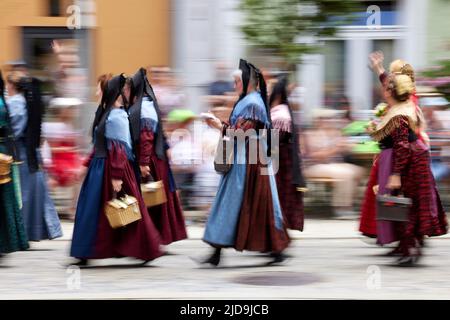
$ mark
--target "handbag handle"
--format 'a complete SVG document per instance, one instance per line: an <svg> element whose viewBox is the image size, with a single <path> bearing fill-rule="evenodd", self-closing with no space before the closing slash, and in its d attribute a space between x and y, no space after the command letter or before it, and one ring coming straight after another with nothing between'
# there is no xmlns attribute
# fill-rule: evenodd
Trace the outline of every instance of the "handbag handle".
<svg viewBox="0 0 450 320"><path fill-rule="evenodd" d="M123 191L123 187L119 192L113 191L113 199L112 197L113 201L115 199L120 199L120 195L122 195L122 197L126 197L128 195ZM118 196L119 194L119 198Z"/></svg>
<svg viewBox="0 0 450 320"><path fill-rule="evenodd" d="M147 177L142 177L141 180L143 183L155 182L156 181L151 173L150 171L150 173Z"/></svg>

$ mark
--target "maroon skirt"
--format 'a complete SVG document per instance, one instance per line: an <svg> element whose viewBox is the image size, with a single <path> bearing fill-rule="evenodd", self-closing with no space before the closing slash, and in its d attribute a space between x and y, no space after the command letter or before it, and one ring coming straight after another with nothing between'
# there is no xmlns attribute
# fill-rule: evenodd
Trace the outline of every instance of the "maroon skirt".
<svg viewBox="0 0 450 320"><path fill-rule="evenodd" d="M238 225L235 249L239 251L245 251L274 252L278 253L283 251L288 245L290 241L284 224L281 230L276 228L269 176L260 174L261 164L248 164L246 170L246 181L243 201L240 214Z"/></svg>
<svg viewBox="0 0 450 320"><path fill-rule="evenodd" d="M99 216L94 254L91 258L133 257L144 260L152 260L164 254L160 250L161 241L159 233L149 216L137 184L135 174L132 168L131 162L127 162L124 169L122 189L123 192L138 199L142 218L139 220L124 227L116 229L112 229L104 212L104 206ZM110 161L106 159L103 192L103 203L105 203L113 198L114 192L112 186L112 178L110 174L112 170Z"/></svg>
<svg viewBox="0 0 450 320"><path fill-rule="evenodd" d="M170 188L169 163L165 160L157 159L156 153L151 156L150 168L151 174L157 181L162 180L163 182L167 198L167 202L161 205L155 206L147 209L152 219L161 236L162 244L167 245L176 241L182 240L187 238L187 234L183 212L178 195L176 191L171 192Z"/></svg>

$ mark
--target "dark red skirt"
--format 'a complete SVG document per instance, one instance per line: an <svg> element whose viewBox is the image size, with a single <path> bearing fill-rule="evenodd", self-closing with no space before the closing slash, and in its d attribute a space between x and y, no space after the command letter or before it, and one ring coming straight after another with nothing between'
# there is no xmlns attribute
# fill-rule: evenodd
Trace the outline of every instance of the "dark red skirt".
<svg viewBox="0 0 450 320"><path fill-rule="evenodd" d="M235 249L239 251L245 251L274 252L278 253L283 251L288 245L290 241L284 223L281 230L276 228L274 214L272 198L272 194L270 186L269 176L260 174L261 169L259 164L251 164L247 166L245 191L238 225Z"/></svg>
<svg viewBox="0 0 450 320"><path fill-rule="evenodd" d="M439 236L447 233L447 219L437 190L435 181L430 168L430 157L428 149L420 140L411 144L412 153L410 163L405 175L402 178L402 189L405 196L414 200L411 208L409 222L404 230L403 237L413 237L420 238L424 236Z"/></svg>
<svg viewBox="0 0 450 320"><path fill-rule="evenodd" d="M378 165L378 157L374 161L370 174L361 209L360 225L359 230L364 235L373 238L377 236L376 206L376 196L373 191L373 187L377 185Z"/></svg>
<svg viewBox="0 0 450 320"><path fill-rule="evenodd" d="M152 175L157 181L162 180L164 185L167 198L167 202L161 205L148 208L148 210L154 223L160 234L163 244L167 245L173 242L185 239L187 238L187 234L183 212L181 205L180 200L176 191L171 192L170 187L169 166L168 162L157 158L156 154L151 156L150 170Z"/></svg>
<svg viewBox="0 0 450 320"><path fill-rule="evenodd" d="M149 216L137 184L135 174L132 168L131 162L127 162L124 170L122 190L128 195L132 196L138 199L142 218L139 220L124 227L116 229L112 229L108 221L103 208L99 216L96 241L95 244L94 254L91 258L133 257L144 260L152 260L164 254L160 250L161 241L159 233ZM109 173L112 171L110 161L106 159L103 192L103 203L105 203L113 198L112 178Z"/></svg>

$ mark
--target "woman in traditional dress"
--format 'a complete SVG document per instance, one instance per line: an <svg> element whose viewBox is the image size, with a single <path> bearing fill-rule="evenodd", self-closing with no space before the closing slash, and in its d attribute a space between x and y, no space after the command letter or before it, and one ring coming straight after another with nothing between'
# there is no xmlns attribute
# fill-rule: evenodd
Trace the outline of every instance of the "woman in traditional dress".
<svg viewBox="0 0 450 320"><path fill-rule="evenodd" d="M307 189L302 172L298 137L296 128L293 122L292 112L288 103L287 84L287 78L282 78L274 86L269 100L272 126L276 130L278 130L279 140L279 164L278 172L276 176L279 197L286 224L289 229L303 231L304 219L303 192Z"/></svg>
<svg viewBox="0 0 450 320"><path fill-rule="evenodd" d="M29 249L28 240L21 212L21 206L20 181L13 181L19 178L10 172L9 178L1 177L0 186L0 259L3 254ZM3 156L15 156L15 145L7 106L4 97L4 81L0 70L0 153Z"/></svg>
<svg viewBox="0 0 450 320"><path fill-rule="evenodd" d="M430 156L428 147L416 134L420 121L416 110L416 106L411 100L411 96L415 89L413 81L409 76L390 74L386 80L386 84L384 88L384 95L389 107L387 112L372 134L373 138L380 143L382 151L378 160L378 194L388 194L396 190L401 190L406 198L412 198L412 205L409 215L409 221L405 223L397 223L389 221L378 221L378 230L377 235L379 244L384 244L399 241L397 249L401 256L397 263L402 266L414 265L420 256L420 240L427 236L438 236L447 233L447 221L438 197L436 197L436 190L430 167Z"/></svg>
<svg viewBox="0 0 450 320"><path fill-rule="evenodd" d="M176 191L176 187L170 166L167 154L168 145L165 139L161 118L161 115L155 95L151 86L147 78L145 69L140 68L132 78L134 98L134 103L129 109L132 139L136 157L136 167L139 167L138 174L141 178L137 181L145 181L150 178L155 181L162 181L164 185L167 201L160 205L147 208L160 234L163 245L188 238L182 209L179 198Z"/></svg>
<svg viewBox="0 0 450 320"><path fill-rule="evenodd" d="M374 159L361 208L361 212L360 225L359 229L363 235L373 238L375 238L377 234L376 211L376 191L378 188L377 178L378 174L378 155ZM373 71L374 71L379 78L381 84L384 88L388 75L383 66L384 57L382 52L373 52L370 56ZM416 132L417 135L424 143L429 144L429 140L425 131L426 126L423 114L418 104L418 99L414 91L411 96L411 100L415 105L419 123ZM415 75L414 70L411 65L400 59L396 59L390 65L389 72L395 74L403 74L409 76L415 83ZM397 254L397 250L395 250L388 254ZM382 118L382 114L379 116Z"/></svg>
<svg viewBox="0 0 450 320"><path fill-rule="evenodd" d="M207 222L203 240L215 248L213 253L209 258L201 262L217 266L220 261L222 248L232 247L239 251L245 250L272 253L273 257L272 263L278 263L285 260L284 250L289 244L289 239L284 222L272 165L270 161L261 161L261 157L267 160L271 150L270 140L265 138L270 136L258 135L258 131L267 132L271 127L270 113L267 104L267 91L264 79L260 71L244 60L240 60L240 78L235 84L240 96L230 116L229 124L223 123L217 118L211 115L207 121L208 125L218 129L231 138L231 144L234 149L232 166L222 177L216 197ZM259 154L255 147L256 144L259 148ZM239 138L234 142L235 137Z"/></svg>
<svg viewBox="0 0 450 320"><path fill-rule="evenodd" d="M71 256L78 258L78 265L86 265L89 259L96 259L122 257L133 257L147 262L161 256L159 235L148 214L140 192L133 167L134 157L132 151L128 114L124 109L129 98L130 84L122 74L108 81L106 90L103 94L102 106L97 113L94 129L94 153L90 160L88 172L82 186L78 202L71 251ZM106 203L114 198L115 194L121 192L134 197L138 200L142 218L122 228L114 229L110 226L104 211Z"/></svg>
<svg viewBox="0 0 450 320"><path fill-rule="evenodd" d="M23 162L20 166L21 185L23 206L22 213L29 241L38 241L48 239L54 239L62 236L62 230L59 218L48 190L46 174L42 170L42 158L40 152L41 126L44 109L40 91L40 81L34 78L30 78L19 71L13 71L7 77L7 81L8 99L7 103L9 110L13 132L16 140L20 158Z"/></svg>

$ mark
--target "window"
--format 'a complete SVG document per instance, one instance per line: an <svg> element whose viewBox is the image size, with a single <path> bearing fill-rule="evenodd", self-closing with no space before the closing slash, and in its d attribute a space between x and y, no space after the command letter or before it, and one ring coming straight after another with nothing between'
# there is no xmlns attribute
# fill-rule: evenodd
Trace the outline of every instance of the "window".
<svg viewBox="0 0 450 320"><path fill-rule="evenodd" d="M325 97L324 106L331 108L335 108L340 109L340 103L345 97L345 85L344 81L345 65L345 42L340 40L332 40L330 41L326 41L323 52L324 56L325 66L324 74L325 86Z"/></svg>

